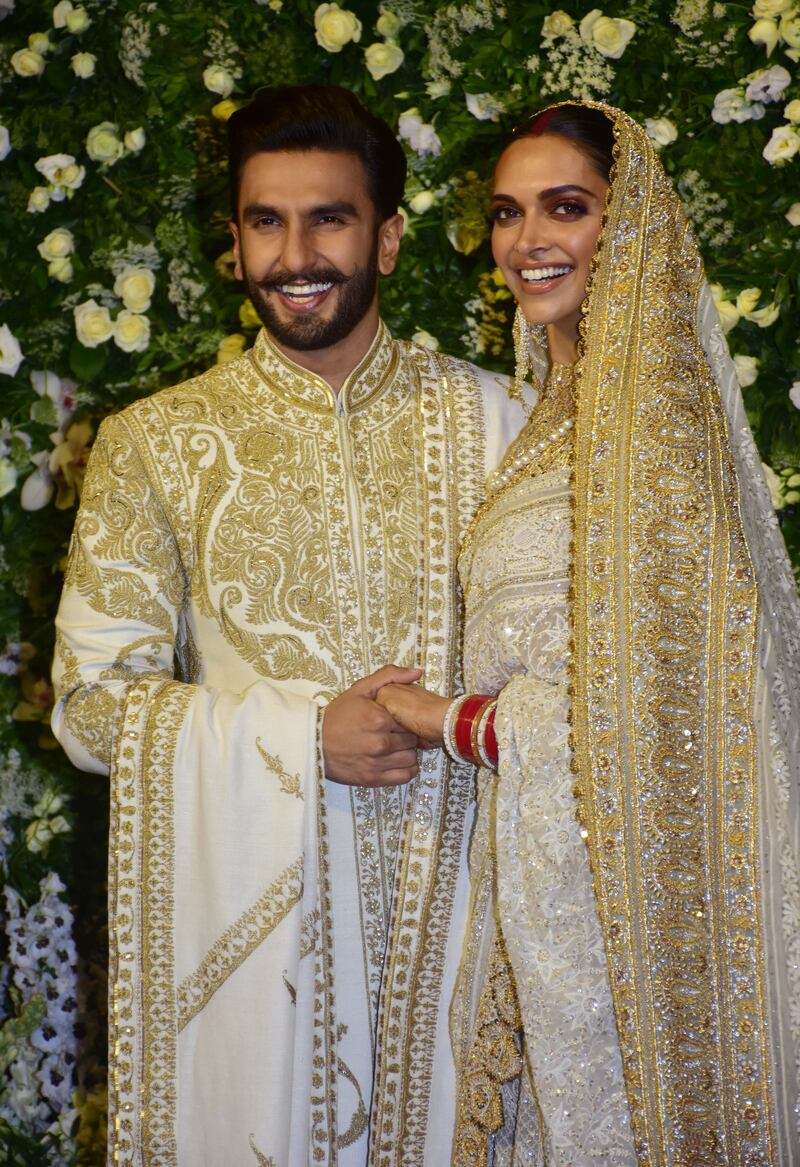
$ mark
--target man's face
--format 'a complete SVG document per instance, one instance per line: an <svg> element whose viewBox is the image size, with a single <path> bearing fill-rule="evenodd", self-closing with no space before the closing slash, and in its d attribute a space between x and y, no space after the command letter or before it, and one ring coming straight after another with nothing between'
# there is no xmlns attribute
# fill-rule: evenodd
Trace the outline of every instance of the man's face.
<svg viewBox="0 0 800 1167"><path fill-rule="evenodd" d="M366 173L360 159L351 153L312 150L301 152L271 152L254 154L245 165L240 186L237 224L232 224L237 277L243 280L263 324L281 346L300 352L330 348L351 335L358 327L377 328L377 276L393 271L402 230L402 219L396 215L382 224L369 193Z"/></svg>

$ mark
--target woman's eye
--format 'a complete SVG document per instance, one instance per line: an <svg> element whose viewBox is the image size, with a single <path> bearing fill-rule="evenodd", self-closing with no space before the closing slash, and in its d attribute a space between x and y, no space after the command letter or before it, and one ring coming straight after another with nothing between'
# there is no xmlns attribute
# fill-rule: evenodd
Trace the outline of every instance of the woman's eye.
<svg viewBox="0 0 800 1167"><path fill-rule="evenodd" d="M554 212L561 217L576 217L585 214L586 209L581 203L570 200L561 202L554 208Z"/></svg>
<svg viewBox="0 0 800 1167"><path fill-rule="evenodd" d="M518 213L515 208L499 206L492 209L490 217L493 222L503 222L515 217Z"/></svg>

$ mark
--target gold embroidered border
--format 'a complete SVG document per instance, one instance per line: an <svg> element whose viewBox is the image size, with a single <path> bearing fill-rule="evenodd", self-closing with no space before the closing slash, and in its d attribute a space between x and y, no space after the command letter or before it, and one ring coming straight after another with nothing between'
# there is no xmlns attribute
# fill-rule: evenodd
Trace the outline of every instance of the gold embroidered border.
<svg viewBox="0 0 800 1167"><path fill-rule="evenodd" d="M578 376L574 606L575 636L573 712L578 791L605 937L639 1161L658 1167L676 1162L741 1167L772 1162L774 1119L767 1058L763 955L760 946L760 904L755 884L757 823L755 743L751 718L758 597L739 516L736 486L719 395L695 338L694 313L702 266L678 203L641 128L615 111L616 167L600 249L595 261Z"/></svg>
<svg viewBox="0 0 800 1167"><path fill-rule="evenodd" d="M289 913L302 899L304 861L302 855L281 873L257 902L227 929L211 948L196 971L185 978L177 988L179 1032L198 1013L202 1010L217 990L274 930Z"/></svg>

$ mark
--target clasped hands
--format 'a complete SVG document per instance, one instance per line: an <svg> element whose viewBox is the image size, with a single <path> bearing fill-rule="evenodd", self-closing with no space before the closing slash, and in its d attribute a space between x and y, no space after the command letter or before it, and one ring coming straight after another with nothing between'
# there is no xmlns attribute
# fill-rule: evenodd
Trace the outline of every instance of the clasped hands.
<svg viewBox="0 0 800 1167"><path fill-rule="evenodd" d="M323 712L322 743L326 777L342 784L378 787L405 784L419 772L417 749L441 746L444 715L451 701L415 684L421 676L421 670L388 665L359 680L329 703Z"/></svg>

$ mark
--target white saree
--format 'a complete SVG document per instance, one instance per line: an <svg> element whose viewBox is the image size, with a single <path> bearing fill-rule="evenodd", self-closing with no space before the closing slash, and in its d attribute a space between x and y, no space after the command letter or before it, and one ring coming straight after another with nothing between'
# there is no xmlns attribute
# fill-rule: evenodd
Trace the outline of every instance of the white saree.
<svg viewBox="0 0 800 1167"><path fill-rule="evenodd" d="M498 692L499 774L481 771L478 822L471 849L472 921L451 1021L460 1083L454 1164L639 1167L786 1167L799 1162L800 1064L800 607L700 259L677 199L643 130L618 110L603 107L613 122L617 144L608 205L589 286L576 367L551 376L530 423L510 449L495 488L468 535L460 565L466 601L465 680L469 691Z"/></svg>
<svg viewBox="0 0 800 1167"><path fill-rule="evenodd" d="M497 377L391 338L382 325L369 353L335 398L327 385L282 357L263 332L245 357L131 407L102 425L88 469L58 621L55 730L77 765L111 774L109 1157L114 1163L166 1167L290 1167L438 1162L436 1087L454 1092L452 1063L437 1036L440 999L447 999L458 956L448 928L464 851L471 776L426 753L419 778L407 787L376 791L326 782L321 771L320 712L331 697L386 662L424 666L427 683L448 692L459 672L455 550L481 498L485 477L524 418ZM373 1104L373 1069L377 1059L383 1076Z"/></svg>

